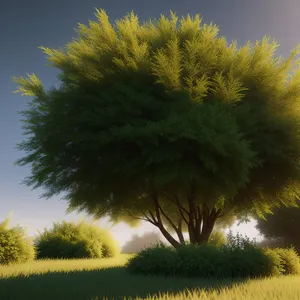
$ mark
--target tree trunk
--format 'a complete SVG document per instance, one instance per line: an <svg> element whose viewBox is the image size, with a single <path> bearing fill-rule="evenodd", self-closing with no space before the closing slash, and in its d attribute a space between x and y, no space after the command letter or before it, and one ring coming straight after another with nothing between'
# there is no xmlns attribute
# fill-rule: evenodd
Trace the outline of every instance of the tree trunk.
<svg viewBox="0 0 300 300"><path fill-rule="evenodd" d="M200 212L200 207L196 208L194 204L189 207L194 209L194 211L190 211L190 218L188 226L190 241L191 244L199 244L197 245L207 244L209 240L209 238L213 230L214 226L219 214L220 214L220 211L216 211L215 209L210 210L208 207L204 206ZM202 224L202 228L200 228L201 226ZM197 213L196 211L197 208Z"/></svg>
<svg viewBox="0 0 300 300"><path fill-rule="evenodd" d="M188 206L188 210L186 213L188 214L188 218L183 218L178 220L178 227L172 221L166 214L160 205L158 201L158 194L156 190L152 187L151 194L151 198L153 199L155 210L155 216L151 212L152 221L150 220L152 224L158 227L163 235L170 244L176 249L185 243L182 231L182 223L183 219L187 224L189 237L190 239L190 244L199 244L197 245L207 244L207 243L212 232L216 221L220 214L221 210L211 209L205 205L200 209L200 206L195 204L196 187L195 183L192 183L190 192L187 198ZM169 221L172 226L177 234L179 241L176 240L165 228L162 222L161 213L163 214L165 218Z"/></svg>

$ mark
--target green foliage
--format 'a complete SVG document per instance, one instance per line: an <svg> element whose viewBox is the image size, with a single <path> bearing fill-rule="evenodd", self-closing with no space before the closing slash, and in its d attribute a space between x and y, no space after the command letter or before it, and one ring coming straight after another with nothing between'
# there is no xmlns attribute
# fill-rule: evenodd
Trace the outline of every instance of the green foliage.
<svg viewBox="0 0 300 300"><path fill-rule="evenodd" d="M282 260L283 272L284 274L288 275L290 274L295 275L300 274L300 264L299 257L296 252L295 249L292 248L288 249L281 248L277 248L275 251L278 253Z"/></svg>
<svg viewBox="0 0 300 300"><path fill-rule="evenodd" d="M203 24L199 16L178 19L172 12L169 20L163 16L158 21L139 24L138 17L132 13L112 26L104 10L96 11L97 22L89 22L90 27L80 24L77 39L67 44L65 48L58 50L41 47L52 65L60 69L62 86L45 91L39 79L33 74L26 79L22 77L13 79L20 85L18 91L34 97L27 111L23 111L25 132L27 139L17 146L27 155L17 161L18 165L32 165L32 174L24 181L27 185L46 190L44 197L48 198L64 192L69 204L69 210L84 210L98 218L108 216L116 223L123 220L136 225L142 218L161 229L165 226L169 230L163 230L165 237L172 226L176 232L189 231L184 215L198 226L192 229L197 232L205 217L212 228L221 216L231 213L235 215L250 214L262 217L274 207L283 204L287 206L295 205L300 198L300 130L300 75L299 62L295 58L299 54L300 46L295 48L287 60L273 57L278 44L266 37L254 44L249 43L238 49L236 41L229 45L224 37L218 37L218 26ZM206 232L197 234L196 240L206 242L211 230L206 228Z"/></svg>
<svg viewBox="0 0 300 300"><path fill-rule="evenodd" d="M264 254L269 257L272 262L271 275L274 276L278 276L284 273L283 262L281 256L275 249L267 248L263 248Z"/></svg>
<svg viewBox="0 0 300 300"><path fill-rule="evenodd" d="M33 260L36 254L32 241L25 235L25 231L21 227L17 226L12 228L8 228L9 223L11 218L9 217L0 224L0 265L7 265L17 263L21 263Z"/></svg>
<svg viewBox="0 0 300 300"><path fill-rule="evenodd" d="M277 275L281 275L279 274L290 275L288 274L295 275L300 274L300 257L293 248L275 248L273 249L269 248L264 248L264 250L265 254L269 256L272 260L273 270L272 274Z"/></svg>
<svg viewBox="0 0 300 300"><path fill-rule="evenodd" d="M272 209L272 213L267 216L265 220L257 218L257 223L256 227L266 238L270 239L270 244L279 244L280 246L289 247L291 244L297 251L300 255L300 245L299 232L298 228L300 228L300 209L297 207L280 207Z"/></svg>
<svg viewBox="0 0 300 300"><path fill-rule="evenodd" d="M247 236L243 237L240 233L238 233L235 235L233 235L232 230L229 230L229 232L227 235L227 241L226 246L227 246L231 249L240 249L253 248L257 247L257 244L255 239L254 238L251 242L250 240Z"/></svg>
<svg viewBox="0 0 300 300"><path fill-rule="evenodd" d="M176 250L172 248L163 246L158 246L151 248L145 249L129 260L126 266L129 272L135 273L161 275L168 275L194 277L217 278L252 278L272 275L274 272L274 268L272 264L272 258L265 254L264 250L258 247L244 239L231 236L231 243L218 248L211 245L182 245Z"/></svg>
<svg viewBox="0 0 300 300"><path fill-rule="evenodd" d="M210 236L208 243L208 245L211 245L217 248L227 244L227 239L225 233L221 230L214 230Z"/></svg>
<svg viewBox="0 0 300 300"><path fill-rule="evenodd" d="M127 270L130 272L137 273L145 275L161 275L159 274L168 275L174 275L176 271L178 261L178 257L174 249L170 247L167 247L162 244L155 246L151 248L147 248L142 250L135 256L129 259L126 265Z"/></svg>
<svg viewBox="0 0 300 300"><path fill-rule="evenodd" d="M181 274L188 277L217 277L218 270L216 267L222 265L222 253L216 248L212 246L196 246L191 244L189 245L181 246L177 251L179 262L177 265L177 275Z"/></svg>
<svg viewBox="0 0 300 300"><path fill-rule="evenodd" d="M35 241L36 247L38 254L38 258L99 258L114 257L119 253L119 249L109 232L89 223L83 221L76 224L64 221L60 223L55 223L51 230L44 229L46 230L38 236Z"/></svg>

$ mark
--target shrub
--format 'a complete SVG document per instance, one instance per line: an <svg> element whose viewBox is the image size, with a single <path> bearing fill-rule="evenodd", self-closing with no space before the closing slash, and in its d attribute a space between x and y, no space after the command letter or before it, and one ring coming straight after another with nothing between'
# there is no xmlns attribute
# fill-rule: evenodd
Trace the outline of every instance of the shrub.
<svg viewBox="0 0 300 300"><path fill-rule="evenodd" d="M236 249L257 248L258 246L254 238L251 242L250 239L246 236L244 237L238 233L234 236L231 229L227 235L227 242L225 247L232 249Z"/></svg>
<svg viewBox="0 0 300 300"><path fill-rule="evenodd" d="M282 269L283 269L282 273L285 275L289 275L289 274L293 275L297 275L300 274L300 268L299 257L297 254L297 253L294 248L290 247L292 248L287 249L281 248L277 248L273 250L280 256L282 263Z"/></svg>
<svg viewBox="0 0 300 300"><path fill-rule="evenodd" d="M215 277L217 274L218 268L223 262L224 258L221 251L217 248L211 245L200 246L189 244L177 249L177 253L179 261L177 268L177 274L189 277Z"/></svg>
<svg viewBox="0 0 300 300"><path fill-rule="evenodd" d="M263 247L265 248L262 248L265 255L269 257L272 263L272 267L270 272L272 276L278 276L283 274L284 272L283 266L283 262L281 257L277 251L275 249L267 248Z"/></svg>
<svg viewBox="0 0 300 300"><path fill-rule="evenodd" d="M224 254L224 262L219 271L218 277L228 277L235 278L239 277L244 278L252 278L268 276L272 274L272 260L264 253L263 249L254 247L247 247L243 249L241 248L235 248L228 251L224 247L222 250Z"/></svg>
<svg viewBox="0 0 300 300"><path fill-rule="evenodd" d="M272 259L267 255L265 255L264 250L258 247L253 243L239 237L230 236L228 244L221 247L216 247L208 244L199 246L190 244L182 246L176 249L163 246L158 246L143 250L134 257L129 260L126 266L130 272L142 274L165 275L173 275L191 277L216 277L221 278L232 277L252 278L257 277L268 276L272 274Z"/></svg>
<svg viewBox="0 0 300 300"><path fill-rule="evenodd" d="M18 226L8 229L9 223L11 218L9 217L0 224L0 264L7 265L17 263L21 263L29 261L35 259L35 249L33 244L29 237L25 236L25 230Z"/></svg>
<svg viewBox="0 0 300 300"><path fill-rule="evenodd" d="M220 248L224 254L224 263L218 268L220 277L246 277L253 278L257 277L268 276L272 274L273 266L271 257L267 256L262 248L260 248L254 238L251 242L248 236L244 237L238 233L234 236L230 230L227 236L227 241L226 245L221 246Z"/></svg>
<svg viewBox="0 0 300 300"><path fill-rule="evenodd" d="M176 271L178 263L178 257L176 252L174 248L165 246L161 243L151 248L147 248L142 250L135 256L129 259L125 266L130 273L136 273L146 275L176 275Z"/></svg>
<svg viewBox="0 0 300 300"><path fill-rule="evenodd" d="M47 229L36 238L35 243L37 250L37 254L38 258L91 258L114 257L119 253L119 249L116 243L113 239L110 233L96 226L83 221L76 224L64 221L61 223L54 223L53 229L47 231Z"/></svg>

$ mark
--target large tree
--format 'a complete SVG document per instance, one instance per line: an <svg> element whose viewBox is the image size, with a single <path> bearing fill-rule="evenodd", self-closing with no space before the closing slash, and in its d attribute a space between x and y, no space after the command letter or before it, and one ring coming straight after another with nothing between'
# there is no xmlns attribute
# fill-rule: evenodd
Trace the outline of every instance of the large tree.
<svg viewBox="0 0 300 300"><path fill-rule="evenodd" d="M182 18L179 23L175 13L168 19L161 15L161 19L140 24L134 12L111 25L105 12L97 10L95 22L89 22L89 27L79 24L78 37L63 49L53 50L41 47L52 65L60 69L61 86L46 92L35 74L14 79L19 85L18 91L33 97L28 110L23 112L27 139L17 146L28 154L17 161L18 165L32 164L32 174L24 182L34 188L43 187L47 190L42 196L48 198L64 192L69 205L68 211L83 210L97 218L109 216L113 222L125 221L131 224L144 220L156 226L174 247L184 243L183 232L187 230L191 244L206 244L215 225L230 216L265 215L273 206L296 205L300 193L299 168L300 149L299 124L300 71L294 58L298 55L299 46L293 51L288 59L274 58L274 53L278 45L265 36L261 41L238 48L235 41L228 45L224 37L218 37L218 26L202 24L199 16ZM171 228L179 238L171 235Z"/></svg>
<svg viewBox="0 0 300 300"><path fill-rule="evenodd" d="M280 208L276 208L272 210L272 214L268 215L265 220L258 218L256 228L268 239L270 239L270 245L272 241L276 241L287 247L293 245L300 255L300 235L299 231L300 227L300 209L293 207L282 207Z"/></svg>

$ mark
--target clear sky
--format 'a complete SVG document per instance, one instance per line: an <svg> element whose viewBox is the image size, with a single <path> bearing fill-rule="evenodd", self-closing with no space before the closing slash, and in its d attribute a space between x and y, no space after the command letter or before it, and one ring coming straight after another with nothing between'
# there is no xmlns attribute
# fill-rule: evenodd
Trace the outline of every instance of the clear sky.
<svg viewBox="0 0 300 300"><path fill-rule="evenodd" d="M59 82L56 78L59 70L45 66L48 62L45 56L38 47L43 46L53 48L62 47L76 36L77 22L87 24L89 20L95 20L95 8L104 9L109 15L111 22L122 17L132 10L139 16L140 21L157 18L162 14L169 16L170 9L179 16L200 14L206 24L212 22L220 26L220 35L224 35L229 42L233 39L237 39L239 45L245 44L249 40L254 41L260 39L266 34L274 38L281 44L277 54L286 57L289 53L300 41L300 21L299 14L300 4L299 0L211 0L207 1L195 0L158 0L144 1L130 0L126 1L116 0L58 0L47 1L43 0L12 0L1 1L0 12L0 127L1 154L0 159L0 220L4 219L10 211L14 211L12 225L19 224L26 227L29 235L34 235L45 227L51 227L53 221L70 220L76 220L86 215L73 213L65 216L66 202L57 197L47 200L39 198L43 190L34 190L19 183L30 174L30 167L18 167L13 165L14 161L25 154L15 149L16 143L23 141L20 117L17 112L25 109L27 101L31 98L12 93L16 88L16 84L12 80L12 76L26 76L26 73L35 73L42 81L47 89L52 85L58 86ZM126 225L122 223L110 229L114 236L122 244L131 238L132 233L140 234L146 231L156 230L151 224L144 225L137 229L131 229ZM252 238L258 235L253 222L233 229L247 235ZM104 219L98 223L102 226L110 226Z"/></svg>

